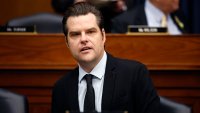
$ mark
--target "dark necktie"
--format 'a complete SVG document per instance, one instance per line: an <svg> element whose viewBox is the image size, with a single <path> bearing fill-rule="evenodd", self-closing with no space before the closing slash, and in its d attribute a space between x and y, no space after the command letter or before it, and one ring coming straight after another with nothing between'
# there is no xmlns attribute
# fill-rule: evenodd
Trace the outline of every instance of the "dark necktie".
<svg viewBox="0 0 200 113"><path fill-rule="evenodd" d="M92 79L93 75L89 74L86 74L85 77L84 77L87 83L87 91L85 96L84 105L84 112L91 112L95 111L95 98L94 89L92 85Z"/></svg>

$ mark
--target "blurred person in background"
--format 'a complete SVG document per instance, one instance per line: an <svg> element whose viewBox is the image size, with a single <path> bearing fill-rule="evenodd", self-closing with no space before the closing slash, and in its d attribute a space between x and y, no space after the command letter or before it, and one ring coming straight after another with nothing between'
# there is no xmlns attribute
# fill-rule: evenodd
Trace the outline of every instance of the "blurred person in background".
<svg viewBox="0 0 200 113"><path fill-rule="evenodd" d="M68 7L77 2L85 1L87 0L52 0L51 3L52 6L55 12L62 14L64 14Z"/></svg>
<svg viewBox="0 0 200 113"><path fill-rule="evenodd" d="M111 32L114 33L126 33L128 30L128 25L142 25L152 27L167 27L168 29L168 33L171 34L178 34L187 33L188 31L188 27L186 19L185 20L184 16L179 9L179 0L146 0L145 3L123 13L113 19L112 20L112 25ZM166 23L165 21L165 26L162 25L162 22L165 17Z"/></svg>
<svg viewBox="0 0 200 113"><path fill-rule="evenodd" d="M101 12L104 18L104 24L105 30L107 33L111 32L111 19L125 11L130 7L131 8L133 7L130 5L127 6L127 3L131 4L134 2L130 2L133 0L52 0L52 6L54 7L55 11L61 14L65 14L64 13L67 9L68 7L74 3L78 2L85 1L97 7Z"/></svg>
<svg viewBox="0 0 200 113"><path fill-rule="evenodd" d="M111 31L111 22L112 18L113 18L127 10L127 9L126 1L124 0L88 0L88 2L89 2L97 7L101 12L104 18L104 23L105 31L108 33L112 32Z"/></svg>

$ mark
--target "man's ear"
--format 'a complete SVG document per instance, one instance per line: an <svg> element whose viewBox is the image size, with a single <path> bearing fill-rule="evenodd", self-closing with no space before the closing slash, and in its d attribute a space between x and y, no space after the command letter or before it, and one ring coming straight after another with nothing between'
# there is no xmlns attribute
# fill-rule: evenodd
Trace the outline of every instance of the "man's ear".
<svg viewBox="0 0 200 113"><path fill-rule="evenodd" d="M104 28L102 28L102 32L103 40L106 40L106 34Z"/></svg>

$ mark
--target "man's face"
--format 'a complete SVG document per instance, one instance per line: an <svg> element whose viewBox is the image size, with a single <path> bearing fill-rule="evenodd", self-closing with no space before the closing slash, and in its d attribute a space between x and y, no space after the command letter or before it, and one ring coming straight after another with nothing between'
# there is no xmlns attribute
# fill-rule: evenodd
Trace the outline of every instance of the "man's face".
<svg viewBox="0 0 200 113"><path fill-rule="evenodd" d="M99 62L103 55L104 51L104 47L105 41L106 39L104 30L100 30L100 29L97 23L97 20L94 14L90 13L89 13L85 15L75 16L69 17L66 25L68 29L67 40L66 38L68 46L74 58L78 61L80 65L90 64L94 64L95 65Z"/></svg>
<svg viewBox="0 0 200 113"><path fill-rule="evenodd" d="M158 0L158 2L159 2L161 7L164 12L171 13L179 9L179 0Z"/></svg>

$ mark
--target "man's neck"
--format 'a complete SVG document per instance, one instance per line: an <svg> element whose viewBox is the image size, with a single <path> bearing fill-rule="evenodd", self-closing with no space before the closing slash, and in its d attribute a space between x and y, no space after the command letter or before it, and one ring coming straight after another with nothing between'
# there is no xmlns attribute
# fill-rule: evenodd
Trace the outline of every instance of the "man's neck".
<svg viewBox="0 0 200 113"><path fill-rule="evenodd" d="M94 68L100 61L103 57L104 53L104 51L100 57L98 57L100 58L90 62L79 62L79 64L83 70L87 72L88 73L90 73Z"/></svg>

